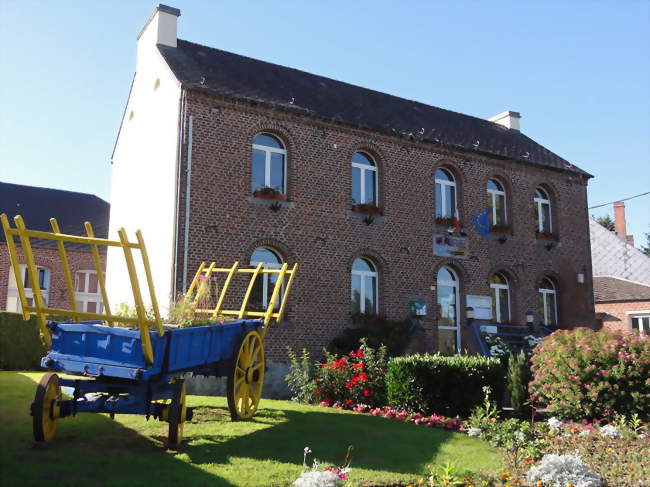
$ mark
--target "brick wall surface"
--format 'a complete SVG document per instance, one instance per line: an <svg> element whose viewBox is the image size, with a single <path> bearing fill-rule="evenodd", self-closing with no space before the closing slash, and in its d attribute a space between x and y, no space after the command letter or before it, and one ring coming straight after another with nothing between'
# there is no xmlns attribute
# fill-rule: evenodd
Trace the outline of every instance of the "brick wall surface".
<svg viewBox="0 0 650 487"><path fill-rule="evenodd" d="M69 298L58 250L53 248L40 248L32 247L34 258L37 265L50 269L51 276L48 307L70 309ZM0 310L6 310L9 277L11 266L6 243L0 243ZM73 276L76 271L96 269L90 252L79 250L68 250L67 253L69 265ZM20 264L25 263L21 247L17 247ZM102 267L104 271L106 265L105 252L100 252Z"/></svg>
<svg viewBox="0 0 650 487"><path fill-rule="evenodd" d="M585 180L575 174L542 168L534 165L490 158L474 153L463 153L303 116L192 92L188 96L188 115L193 116L193 139L188 280L202 260L215 260L228 267L235 260L247 263L254 248L264 245L275 248L287 262L301 264L288 307L288 323L281 324L267 334L267 350L273 358L282 359L286 345L298 348L306 347L316 354L350 321L350 268L356 256L369 256L379 269L379 312L395 320L406 316L410 299L426 300L430 314L423 320L424 342L419 349L435 351L437 338L435 276L441 265L449 265L460 277L461 309L465 308L466 295L490 295L489 278L494 271L503 271L511 281L512 319L523 323L527 310L536 310L539 280L546 274L557 280L559 322L561 327L594 326L594 313ZM434 172L442 166L454 173L459 186L460 217L470 238L468 259L446 259L432 255L432 238L434 231ZM251 142L260 131L276 134L287 148L287 202L277 213L251 198ZM385 216L368 225L351 210L351 155L362 150L373 156L379 168L379 200ZM507 187L509 221L515 234L502 244L493 235L482 239L472 226L469 217L485 210L487 179L497 176ZM550 250L535 238L533 196L536 186L543 185L552 197L554 229L559 235L559 244ZM179 231L185 228L185 181L181 180ZM180 237L176 268L182 269L183 249ZM463 346L471 347L471 338L465 329L463 316ZM576 273L585 273L585 284L576 283ZM182 277L179 271L176 290L181 290Z"/></svg>
<svg viewBox="0 0 650 487"><path fill-rule="evenodd" d="M629 312L644 311L650 311L650 301L630 301L626 302L622 301L602 303L595 303L595 310L597 314L598 322L598 326L602 328L608 328L614 330L627 332L631 331L631 324Z"/></svg>

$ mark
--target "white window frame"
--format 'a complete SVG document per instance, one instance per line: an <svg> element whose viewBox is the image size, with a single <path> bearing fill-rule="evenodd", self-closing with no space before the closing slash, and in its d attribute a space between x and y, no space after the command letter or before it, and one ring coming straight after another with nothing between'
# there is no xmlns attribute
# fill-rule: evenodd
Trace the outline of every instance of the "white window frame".
<svg viewBox="0 0 650 487"><path fill-rule="evenodd" d="M351 167L360 169L360 202L356 202L355 204L363 204L372 203L374 200L367 201L366 194L366 184L365 186L366 177L372 177L374 180L375 195L374 204L379 207L379 192L377 174L377 168L376 161L367 153L360 151L356 151L353 155L356 153L360 153L370 160L374 164L370 166L366 164L359 163L352 161L351 163ZM367 175L366 172L371 172L371 175Z"/></svg>
<svg viewBox="0 0 650 487"><path fill-rule="evenodd" d="M439 325L437 329L448 330L456 330L456 350L459 354L461 350L461 338L460 315L460 289L458 275L454 270L444 265L441 269L443 268L449 272L456 280L439 280L436 273L436 290L441 286L449 286L454 289L456 310L455 311L455 326L444 326ZM436 305L439 305L438 296L436 298Z"/></svg>
<svg viewBox="0 0 650 487"><path fill-rule="evenodd" d="M252 149L262 151L265 153L264 182L264 186L271 187L271 153L283 154L283 186L280 190L281 194L286 194L287 178L287 151L284 142L276 136L272 134L262 132L255 135L264 135L276 139L284 147L281 149L252 143ZM260 189L253 187L253 191Z"/></svg>
<svg viewBox="0 0 650 487"><path fill-rule="evenodd" d="M629 330L634 331L632 324L632 320L636 318L637 319L650 318L650 310L638 310L634 311L627 311L626 313L629 319ZM642 328L642 323L640 321L639 332L644 335L650 336L650 326L647 330Z"/></svg>
<svg viewBox="0 0 650 487"><path fill-rule="evenodd" d="M375 286L374 293L375 297L374 310L372 310L372 314L378 314L379 308L379 274L376 266L371 260L364 257L358 257L358 259L362 259L375 269L375 271L363 271L352 269L351 276L360 276L360 296L359 311L362 315L366 313L365 307L366 301L365 302L366 292L366 281L365 277L374 277ZM354 291L351 285L351 302L354 298Z"/></svg>
<svg viewBox="0 0 650 487"><path fill-rule="evenodd" d="M260 248L262 248L276 255L280 263L272 263L257 261L251 259L250 262L251 267L256 267L259 263L263 263L263 269L281 269L283 260L280 254L272 248L266 247L259 247L254 249L253 253ZM268 301L271 296L274 285L270 286L270 279L272 274L262 274L261 277L263 286L262 299L262 305L264 308L268 307ZM284 292L284 284L283 282L277 301L276 305L280 303ZM268 291L270 287L271 292Z"/></svg>
<svg viewBox="0 0 650 487"><path fill-rule="evenodd" d="M81 306L77 311L88 312L88 303L92 302L96 303L96 309L95 313L103 313L103 299L100 288L99 281L97 283L97 293L89 293L90 275L98 276L96 270L84 269L81 270L75 271L74 275L75 283L74 281L75 297L77 303L81 302ZM83 286L84 291L77 291L78 285L79 274L83 274L84 283Z"/></svg>
<svg viewBox="0 0 650 487"><path fill-rule="evenodd" d="M552 209L550 197L547 191L540 187L536 187L535 192L539 190L548 197L544 198L540 198L535 195L534 202L536 203L536 207L538 223L538 232L544 232L543 223L543 205L548 205L549 225L549 232L553 232L553 226Z"/></svg>
<svg viewBox="0 0 650 487"><path fill-rule="evenodd" d="M443 180L441 179L435 178L434 191L438 190L437 189L437 184L440 184L442 193L441 196L441 214L440 218L453 218L456 216L451 213L450 209L447 209L446 193L450 191L449 187L454 187L454 204L457 213L458 211L458 192L457 188L456 179L454 175L448 170L444 168L439 168L435 171L441 170L446 172L450 177L452 181Z"/></svg>
<svg viewBox="0 0 650 487"><path fill-rule="evenodd" d="M13 268L10 267L9 272L9 276L7 288L6 310L10 312L22 312L22 305L19 297L17 283L16 284ZM40 282L40 273L44 271L44 282L46 283L46 287L40 290L45 305L48 305L49 301L49 294L51 287L51 271L49 268L42 266L37 266L37 272L39 276L39 284ZM20 264L19 267L25 293L26 299L34 300L34 293L32 288L26 286L26 272L27 266L24 264Z"/></svg>
<svg viewBox="0 0 650 487"><path fill-rule="evenodd" d="M549 278L543 278L541 282L545 281L549 282L553 289L548 289L540 287L538 290L542 296L543 300L543 325L548 327L549 326L557 326L558 322L557 303L557 292L554 282ZM556 323L549 323L549 318L547 315L547 301L550 295L552 295L554 314L556 319Z"/></svg>
<svg viewBox="0 0 650 487"><path fill-rule="evenodd" d="M507 198L504 184L496 178L491 178L488 182L490 181L494 181L504 189L500 191L495 189L487 188L487 191L491 198L492 208L492 226L497 225L497 207L496 202L498 197L501 196L503 197L504 221L502 224L507 225L508 221L507 202Z"/></svg>
<svg viewBox="0 0 650 487"><path fill-rule="evenodd" d="M498 323L511 320L511 298L510 294L509 281L504 274L499 272L500 273L495 273L500 276L507 284L503 284L490 282L490 288L494 290L495 308L495 321ZM501 316L500 299L500 295L499 290L505 290L506 292L508 308L508 317L503 321Z"/></svg>

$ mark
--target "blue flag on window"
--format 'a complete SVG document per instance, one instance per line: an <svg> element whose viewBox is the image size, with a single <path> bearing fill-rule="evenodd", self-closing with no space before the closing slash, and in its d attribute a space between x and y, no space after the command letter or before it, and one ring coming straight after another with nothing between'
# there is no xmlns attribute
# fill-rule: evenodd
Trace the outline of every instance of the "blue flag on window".
<svg viewBox="0 0 650 487"><path fill-rule="evenodd" d="M481 213L477 215L472 216L471 219L474 226L478 232L482 237L486 237L490 233L489 224L488 212L486 210Z"/></svg>

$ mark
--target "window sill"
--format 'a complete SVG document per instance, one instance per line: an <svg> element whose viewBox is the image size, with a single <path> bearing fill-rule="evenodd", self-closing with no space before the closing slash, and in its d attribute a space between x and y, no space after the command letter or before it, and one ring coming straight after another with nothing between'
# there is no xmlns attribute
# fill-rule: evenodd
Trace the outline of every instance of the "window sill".
<svg viewBox="0 0 650 487"><path fill-rule="evenodd" d="M283 200L272 200L268 199L258 198L254 196L250 196L245 200L249 203L254 206L263 207L280 210L281 209L291 209L295 207L295 203L289 201Z"/></svg>
<svg viewBox="0 0 650 487"><path fill-rule="evenodd" d="M372 223L379 223L384 224L388 221L388 217L384 215L372 215L365 213L360 212L351 210L346 210L346 217L353 219L357 219L369 225Z"/></svg>

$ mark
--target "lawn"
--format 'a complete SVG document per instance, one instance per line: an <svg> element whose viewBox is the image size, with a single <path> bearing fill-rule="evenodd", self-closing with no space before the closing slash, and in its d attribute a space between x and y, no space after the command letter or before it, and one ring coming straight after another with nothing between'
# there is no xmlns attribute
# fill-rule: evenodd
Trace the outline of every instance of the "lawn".
<svg viewBox="0 0 650 487"><path fill-rule="evenodd" d="M61 420L56 436L51 443L37 444L32 439L29 408L40 373L0 372L0 468L3 485L52 485L61 486L114 485L281 486L289 485L301 473L303 448L308 445L317 457L327 463L342 463L348 445L354 445L351 478L354 486L363 481L383 481L412 478L425 474L432 463L440 464L450 460L463 471L495 473L503 465L500 455L485 442L460 434L347 411L300 405L285 401L262 400L258 414L251 420L234 423L230 421L225 397L189 396L189 405L195 407L193 420L185 425L185 439L179 452L167 451L164 447L167 425L156 420L147 421L141 416L117 416L114 421L104 414L83 414Z"/></svg>

